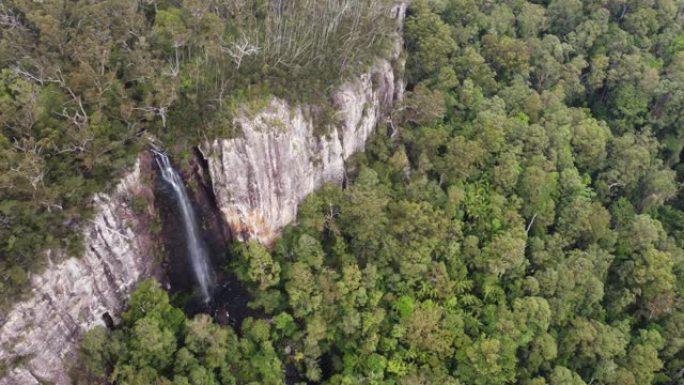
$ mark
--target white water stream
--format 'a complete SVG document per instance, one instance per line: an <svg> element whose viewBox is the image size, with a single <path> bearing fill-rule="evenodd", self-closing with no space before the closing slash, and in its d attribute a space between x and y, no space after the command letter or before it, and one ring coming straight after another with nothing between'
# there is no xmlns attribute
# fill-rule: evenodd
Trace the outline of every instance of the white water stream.
<svg viewBox="0 0 684 385"><path fill-rule="evenodd" d="M155 151L155 158L160 170L162 179L172 187L175 201L182 216L182 221L184 230L187 249L194 275L199 286L204 302L210 302L213 288L213 273L209 261L206 245L200 235L196 215L188 196L186 189L180 176L172 166L166 153Z"/></svg>

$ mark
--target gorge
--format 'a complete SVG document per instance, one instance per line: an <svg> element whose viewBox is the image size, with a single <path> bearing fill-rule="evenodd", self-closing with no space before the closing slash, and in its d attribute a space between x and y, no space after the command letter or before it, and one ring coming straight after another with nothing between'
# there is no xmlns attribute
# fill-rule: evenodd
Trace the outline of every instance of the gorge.
<svg viewBox="0 0 684 385"><path fill-rule="evenodd" d="M0 385L684 385L684 1L678 0L137 0L0 0Z"/></svg>
<svg viewBox="0 0 684 385"><path fill-rule="evenodd" d="M298 202L326 182L342 183L344 176L344 161L364 147L364 143L403 93L402 67L400 34L397 30L393 52L389 59L377 59L370 69L340 86L333 97L337 120L324 130L328 133L321 136L312 113L318 107L310 105L291 106L284 100L273 98L267 108L252 114L243 111L234 119L243 134L239 138L214 140L200 144L201 162L206 162L213 191L223 218L237 239L257 239L265 243L272 242L281 228L295 219ZM159 238L149 227L157 212L154 195L149 185L153 172L152 159L144 154L110 194L97 194L93 199L96 215L84 231L85 255L76 259L56 250L48 252L56 262L47 272L31 277L31 296L13 306L10 312L0 315L0 362L7 368L0 379L0 385L36 385L45 382L61 385L70 384L67 363L73 359L80 335L95 325L105 325L104 314L115 319L125 306L127 296L141 280L151 277L163 278L158 250ZM402 2L392 12L401 25L406 8ZM201 277L209 276L201 262L197 270ZM142 211L136 210L134 200L146 202ZM210 290L208 280L202 294L205 298ZM163 177L180 184L171 173ZM161 157L161 166L169 164Z"/></svg>

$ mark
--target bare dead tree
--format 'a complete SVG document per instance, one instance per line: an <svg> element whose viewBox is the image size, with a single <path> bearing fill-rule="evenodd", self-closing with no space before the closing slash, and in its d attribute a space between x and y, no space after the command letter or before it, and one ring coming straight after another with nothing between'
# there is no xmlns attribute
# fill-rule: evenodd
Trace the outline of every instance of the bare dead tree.
<svg viewBox="0 0 684 385"><path fill-rule="evenodd" d="M0 4L0 26L2 26L6 29L19 29L17 28L25 29L25 27L11 9L7 9L4 4Z"/></svg>
<svg viewBox="0 0 684 385"><path fill-rule="evenodd" d="M42 76L33 74L28 71L21 68L17 66L14 69L15 74L23 78L28 81L33 82L35 82L41 85L43 85L45 81Z"/></svg>
<svg viewBox="0 0 684 385"><path fill-rule="evenodd" d="M159 116L162 121L162 127L166 128L167 126L168 110L168 106L147 106L143 107L138 107L133 109L142 111L154 113L155 115Z"/></svg>
<svg viewBox="0 0 684 385"><path fill-rule="evenodd" d="M237 69L239 69L241 65L243 60L247 57L255 55L260 52L260 48L250 42L244 32L239 39L231 43L226 46L222 46L222 51L228 54L232 60L235 64Z"/></svg>
<svg viewBox="0 0 684 385"><path fill-rule="evenodd" d="M14 139L13 147L17 152L22 154L22 161L18 162L16 166L10 168L10 171L27 180L33 189L34 196L43 182L45 173L44 169L43 146L41 145L32 138L24 138L18 139Z"/></svg>
<svg viewBox="0 0 684 385"><path fill-rule="evenodd" d="M80 129L84 129L88 126L89 120L89 116L85 109L81 97L75 93L66 81L62 73L61 69L58 68L56 72L56 78L49 79L50 82L56 83L69 94L72 100L78 106L78 110L70 114L65 107L59 115L68 119L69 121Z"/></svg>

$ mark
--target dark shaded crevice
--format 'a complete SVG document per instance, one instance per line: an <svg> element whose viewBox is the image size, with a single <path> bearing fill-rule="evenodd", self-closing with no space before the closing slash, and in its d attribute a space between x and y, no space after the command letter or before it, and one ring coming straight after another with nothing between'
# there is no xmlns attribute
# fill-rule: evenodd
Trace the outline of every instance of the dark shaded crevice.
<svg viewBox="0 0 684 385"><path fill-rule="evenodd" d="M160 223L159 243L163 246L163 260L161 264L168 290L173 297L182 297L184 302L195 289L195 282L186 246L182 219L175 201L171 187L166 184L158 174L158 167L154 166L154 177L153 185L155 205ZM193 200L192 205L197 208L197 203ZM186 175L182 175L183 179L187 180ZM195 197L191 195L191 199Z"/></svg>
<svg viewBox="0 0 684 385"><path fill-rule="evenodd" d="M96 248L91 245L90 249L97 258L102 261L102 265L105 277L110 287L115 288L119 287L115 276L111 269L110 265L107 263L108 259L99 252ZM115 290L114 293L118 302L121 303L126 303L126 296L118 290ZM111 247L107 241L105 236L98 230L100 233L100 237L103 241L108 250L111 250ZM95 287L98 291L98 293L101 297L103 303L107 303L105 295L100 291L99 287L96 283ZM89 265L88 268L93 275L93 277L95 273Z"/></svg>
<svg viewBox="0 0 684 385"><path fill-rule="evenodd" d="M195 146L193 149L193 160L191 163L190 177L195 181L198 188L192 192L195 200L199 209L198 214L202 223L203 228L209 229L211 234L209 247L225 250L233 239L232 233L221 212L218 204L218 200L214 192L208 160L204 156L199 147Z"/></svg>
<svg viewBox="0 0 684 385"><path fill-rule="evenodd" d="M199 313L206 313L212 315L217 323L230 325L239 330L244 318L258 314L247 306L252 298L237 277L226 269L229 262L227 251L234 237L219 207L218 200L214 192L208 161L199 148L193 147L192 156L184 168L177 168L183 180L192 204L196 213L202 239L206 245L211 265L216 275L215 289L211 301L207 304L197 296L197 287L187 253L182 220L175 201L167 186L158 176L154 180L155 202L161 223L160 241L166 252L162 267L165 273L167 286L176 306L182 307L189 317Z"/></svg>
<svg viewBox="0 0 684 385"><path fill-rule="evenodd" d="M100 254L94 246L90 246L91 253L92 251L96 257L102 261L103 269L106 281L110 286L112 288L117 288L116 281L108 265ZM96 281L94 284L95 295L99 298L100 302L104 304L108 304L107 298L100 287L99 282ZM91 265L85 264L89 274L94 277L97 276L94 270ZM121 301L122 299L118 290L114 290L117 301Z"/></svg>
<svg viewBox="0 0 684 385"><path fill-rule="evenodd" d="M106 312L102 314L102 319L106 326L108 330L114 330L115 328L115 323L109 312Z"/></svg>
<svg viewBox="0 0 684 385"><path fill-rule="evenodd" d="M187 309L190 313L197 312L205 312L211 314L217 323L230 325L238 331L244 318L258 316L257 312L247 306L252 299L247 289L237 277L225 268L229 263L229 255L228 250L231 243L235 238L219 207L218 200L214 192L208 160L198 147L193 147L193 160L191 168L191 176L196 183L197 188L194 192L194 198L199 204L198 216L203 228L208 233L205 239L207 243L214 268L217 273L217 284L212 303L208 306L203 306L198 309Z"/></svg>

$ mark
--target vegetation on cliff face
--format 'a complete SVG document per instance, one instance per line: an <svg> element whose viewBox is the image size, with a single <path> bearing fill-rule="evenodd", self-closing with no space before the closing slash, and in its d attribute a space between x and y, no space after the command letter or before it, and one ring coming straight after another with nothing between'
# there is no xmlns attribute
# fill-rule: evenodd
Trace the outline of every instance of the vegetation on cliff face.
<svg viewBox="0 0 684 385"><path fill-rule="evenodd" d="M202 315L189 322L178 313L172 317L126 313L122 327L108 335L97 329L86 339L81 370L118 384L281 384L285 368L299 372L299 380L330 384L618 385L681 384L684 364L684 246L681 154L684 138L684 8L681 2L612 0L600 1L556 0L542 3L523 1L432 0L414 2L405 26L409 91L404 105L394 112L391 126L381 128L367 150L351 163L349 187L327 186L301 204L298 225L288 228L272 252L255 243L237 245L229 254L230 266L252 290L253 304L265 317L246 320L238 337L231 328L214 326ZM149 296L149 285L131 301L134 313L141 296ZM160 293L150 306L168 306ZM258 370L249 365L266 361Z"/></svg>
<svg viewBox="0 0 684 385"><path fill-rule="evenodd" d="M168 0L137 1L125 0L85 1L56 0L46 1L11 0L0 3L0 309L26 289L29 274L46 264L45 249L65 248L69 255L77 255L81 246L79 230L89 217L88 199L95 193L106 190L145 144L141 134L148 132L170 145L187 148L206 138L235 136L230 117L243 102L274 94L298 102L325 97L330 89L346 76L388 49L388 36L395 30L389 15L390 0L298 1Z"/></svg>

